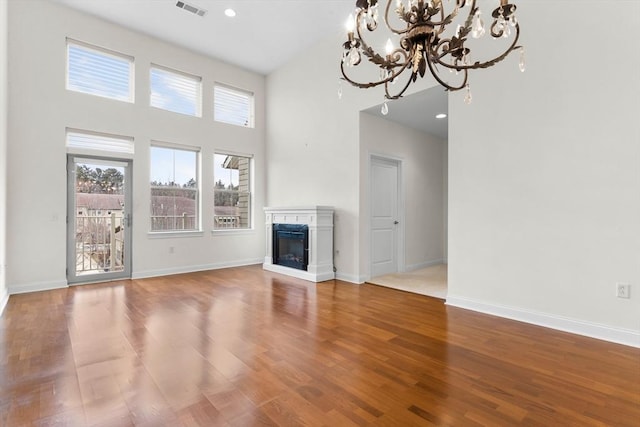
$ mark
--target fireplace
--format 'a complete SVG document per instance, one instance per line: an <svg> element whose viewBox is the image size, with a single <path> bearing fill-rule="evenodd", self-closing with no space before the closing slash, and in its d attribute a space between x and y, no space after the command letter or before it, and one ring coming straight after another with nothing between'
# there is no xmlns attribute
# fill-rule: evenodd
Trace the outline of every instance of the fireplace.
<svg viewBox="0 0 640 427"><path fill-rule="evenodd" d="M273 224L273 264L275 264L306 271L308 266L309 242L309 230L308 225L298 224Z"/></svg>
<svg viewBox="0 0 640 427"><path fill-rule="evenodd" d="M266 248L263 269L315 282L319 282L334 279L335 275L333 260L333 208L328 206L309 206L305 207L264 207L266 223L265 236Z"/></svg>

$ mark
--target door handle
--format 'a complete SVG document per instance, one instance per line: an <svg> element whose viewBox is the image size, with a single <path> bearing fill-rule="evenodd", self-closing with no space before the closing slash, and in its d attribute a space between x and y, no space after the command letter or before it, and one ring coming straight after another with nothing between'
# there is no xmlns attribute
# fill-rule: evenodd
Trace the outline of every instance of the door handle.
<svg viewBox="0 0 640 427"><path fill-rule="evenodd" d="M395 222L394 220L394 225L400 224L398 223L400 222L396 220Z"/></svg>

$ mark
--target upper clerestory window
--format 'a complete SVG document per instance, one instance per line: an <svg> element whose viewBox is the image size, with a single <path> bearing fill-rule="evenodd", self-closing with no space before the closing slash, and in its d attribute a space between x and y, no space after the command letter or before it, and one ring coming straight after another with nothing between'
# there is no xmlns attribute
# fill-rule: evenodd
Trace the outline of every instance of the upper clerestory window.
<svg viewBox="0 0 640 427"><path fill-rule="evenodd" d="M192 75L156 65L152 65L150 72L150 81L151 87L150 106L178 113L197 117L201 117L201 92L202 78L197 76Z"/></svg>
<svg viewBox="0 0 640 427"><path fill-rule="evenodd" d="M250 128L254 128L254 94L251 92L216 83L214 87L214 121Z"/></svg>
<svg viewBox="0 0 640 427"><path fill-rule="evenodd" d="M67 71L66 88L70 90L126 102L134 102L134 89L133 84L134 62L133 57L73 40L67 38Z"/></svg>

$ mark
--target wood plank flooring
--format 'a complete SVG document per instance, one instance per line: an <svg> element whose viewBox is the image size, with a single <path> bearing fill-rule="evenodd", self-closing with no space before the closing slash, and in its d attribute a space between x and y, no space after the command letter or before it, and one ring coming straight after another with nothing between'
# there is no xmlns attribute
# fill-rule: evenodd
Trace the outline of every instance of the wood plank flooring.
<svg viewBox="0 0 640 427"><path fill-rule="evenodd" d="M12 296L0 321L0 426L321 426L640 426L640 350L445 306L441 300L371 285L358 286L335 280L316 284L262 271L259 265L150 279L117 282Z"/></svg>

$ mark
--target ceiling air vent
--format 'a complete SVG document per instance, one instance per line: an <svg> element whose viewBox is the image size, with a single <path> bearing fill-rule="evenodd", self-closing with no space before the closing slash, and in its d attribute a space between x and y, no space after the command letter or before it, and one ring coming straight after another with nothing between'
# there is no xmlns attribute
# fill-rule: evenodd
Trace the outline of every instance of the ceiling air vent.
<svg viewBox="0 0 640 427"><path fill-rule="evenodd" d="M182 1L177 1L176 6L180 8L185 10L202 17L203 16L207 13L207 11L203 9L186 3Z"/></svg>

